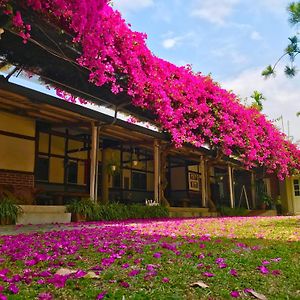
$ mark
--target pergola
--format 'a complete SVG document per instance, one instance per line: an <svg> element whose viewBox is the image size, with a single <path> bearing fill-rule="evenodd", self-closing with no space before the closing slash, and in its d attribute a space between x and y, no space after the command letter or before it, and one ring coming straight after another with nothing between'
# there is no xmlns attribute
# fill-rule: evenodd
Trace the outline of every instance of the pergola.
<svg viewBox="0 0 300 300"><path fill-rule="evenodd" d="M95 120L89 122L91 133L91 142L90 194L91 198L97 199L97 184L96 180L98 171L97 162L97 152L99 141L99 136L102 134L103 126L109 124L114 125L118 122L117 113L120 112L136 117L140 120L150 122L155 124L155 116L149 112L133 105L130 98L125 91L116 95L112 93L109 86L105 86L98 87L89 82L89 71L78 64L76 60L81 54L80 49L74 47L72 41L73 37L59 28L43 19L31 11L30 12L23 9L22 16L25 22L32 25L31 32L31 36L25 45L19 36L8 27L4 27L4 32L1 37L0 44L1 67L11 63L14 67L13 70L6 78L7 82L12 75L22 70L38 75L43 83L48 84L90 102L110 108L115 111L115 117L110 120L103 121ZM157 137L154 141L153 145L154 167L154 199L160 201L160 158L160 139L169 140L168 133L157 133ZM227 158L229 179L231 206L235 205L234 204L232 170L231 166L240 164L237 160ZM215 154L205 148L191 151L197 154L202 161L204 154L214 156ZM205 186L203 186L203 204L207 204L207 194Z"/></svg>

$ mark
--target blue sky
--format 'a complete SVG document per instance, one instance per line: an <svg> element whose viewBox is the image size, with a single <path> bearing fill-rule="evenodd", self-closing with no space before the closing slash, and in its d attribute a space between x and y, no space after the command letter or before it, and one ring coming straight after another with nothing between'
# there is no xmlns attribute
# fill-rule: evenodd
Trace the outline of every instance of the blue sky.
<svg viewBox="0 0 300 300"><path fill-rule="evenodd" d="M278 69L277 76L266 81L259 75L265 66L276 61L283 51L288 42L287 37L295 34L297 30L288 24L288 16L286 8L290 1L280 0L174 0L113 0L113 6L120 11L125 19L131 24L133 29L148 34L148 47L158 56L179 65L190 63L195 71L199 71L205 74L211 73L214 79L221 83L224 88L231 89L243 99L250 96L254 89L261 91L267 99L265 103L264 113L272 120L283 115L285 130L287 134L287 120L290 124L290 134L296 140L300 140L300 118L295 117L296 111L300 111L300 74L293 79L286 79L282 71L284 63Z"/></svg>

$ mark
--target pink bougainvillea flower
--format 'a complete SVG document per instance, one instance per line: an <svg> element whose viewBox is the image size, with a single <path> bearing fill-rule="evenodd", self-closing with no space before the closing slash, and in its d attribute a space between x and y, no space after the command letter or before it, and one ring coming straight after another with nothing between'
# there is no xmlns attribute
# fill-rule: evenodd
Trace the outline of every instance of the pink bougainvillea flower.
<svg viewBox="0 0 300 300"><path fill-rule="evenodd" d="M88 273L83 270L78 270L76 273L72 274L73 277L78 279L83 277Z"/></svg>
<svg viewBox="0 0 300 300"><path fill-rule="evenodd" d="M121 286L125 288L129 288L130 286L128 282L122 281L120 282L120 286Z"/></svg>
<svg viewBox="0 0 300 300"><path fill-rule="evenodd" d="M162 254L159 252L157 252L153 254L153 257L156 258L161 258Z"/></svg>
<svg viewBox="0 0 300 300"><path fill-rule="evenodd" d="M124 263L122 266L122 268L129 268L131 266L127 263Z"/></svg>
<svg viewBox="0 0 300 300"><path fill-rule="evenodd" d="M222 263L218 264L218 267L222 269L222 268L226 268L228 265L225 263Z"/></svg>
<svg viewBox="0 0 300 300"><path fill-rule="evenodd" d="M55 274L53 277L48 279L48 283L52 283L56 288L64 288L67 280L68 278L68 276L60 275Z"/></svg>
<svg viewBox="0 0 300 300"><path fill-rule="evenodd" d="M17 294L19 292L19 288L14 284L11 284L8 289L9 289L10 292L14 294Z"/></svg>
<svg viewBox="0 0 300 300"><path fill-rule="evenodd" d="M43 292L38 295L38 300L52 300L54 299L51 293L49 292Z"/></svg>
<svg viewBox="0 0 300 300"><path fill-rule="evenodd" d="M281 275L281 271L279 270L272 270L271 274L272 272L272 275L277 276Z"/></svg>
<svg viewBox="0 0 300 300"><path fill-rule="evenodd" d="M218 264L225 263L225 259L223 258L218 258L214 261Z"/></svg>
<svg viewBox="0 0 300 300"><path fill-rule="evenodd" d="M262 263L262 265L267 265L271 263L267 260L263 260Z"/></svg>
<svg viewBox="0 0 300 300"><path fill-rule="evenodd" d="M105 298L105 296L109 293L106 291L102 291L104 292L99 293L96 298L97 300L101 300Z"/></svg>
<svg viewBox="0 0 300 300"><path fill-rule="evenodd" d="M231 269L229 272L232 276L237 277L238 275L238 273L236 269Z"/></svg>
<svg viewBox="0 0 300 300"><path fill-rule="evenodd" d="M256 268L263 274L268 274L269 273L269 269L265 266L263 265Z"/></svg>
<svg viewBox="0 0 300 300"><path fill-rule="evenodd" d="M231 291L230 293L231 297L235 298L239 298L240 296L240 295L239 291L233 290L235 291Z"/></svg>
<svg viewBox="0 0 300 300"><path fill-rule="evenodd" d="M281 258L277 257L279 258L275 258L271 259L271 261L276 262L282 261L281 260Z"/></svg>
<svg viewBox="0 0 300 300"><path fill-rule="evenodd" d="M7 296L6 296L2 294L0 294L0 300L7 300L8 299Z"/></svg>
<svg viewBox="0 0 300 300"><path fill-rule="evenodd" d="M203 276L210 277L214 277L215 275L215 274L208 272L204 272L203 274L202 272Z"/></svg>
<svg viewBox="0 0 300 300"><path fill-rule="evenodd" d="M133 270L129 272L128 275L128 276L132 277L138 275L140 272L140 270Z"/></svg>
<svg viewBox="0 0 300 300"><path fill-rule="evenodd" d="M171 281L170 280L168 277L163 277L162 280L163 283L167 283Z"/></svg>

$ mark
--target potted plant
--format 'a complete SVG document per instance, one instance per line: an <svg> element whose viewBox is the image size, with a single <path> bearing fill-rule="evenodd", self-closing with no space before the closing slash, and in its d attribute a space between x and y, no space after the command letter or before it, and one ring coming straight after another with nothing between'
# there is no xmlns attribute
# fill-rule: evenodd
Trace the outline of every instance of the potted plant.
<svg viewBox="0 0 300 300"><path fill-rule="evenodd" d="M0 224L3 225L15 224L19 215L22 213L22 210L20 206L16 204L15 200L13 198L3 197L0 201Z"/></svg>
<svg viewBox="0 0 300 300"><path fill-rule="evenodd" d="M269 209L270 209L273 202L273 200L271 196L270 196L266 193L264 193L261 198L261 201L260 208L264 210Z"/></svg>
<svg viewBox="0 0 300 300"><path fill-rule="evenodd" d="M98 211L97 206L97 204L89 198L82 198L84 199L74 201L67 206L67 210L72 213L72 218L70 219L74 222L79 222L88 220L92 220L96 219L97 211Z"/></svg>

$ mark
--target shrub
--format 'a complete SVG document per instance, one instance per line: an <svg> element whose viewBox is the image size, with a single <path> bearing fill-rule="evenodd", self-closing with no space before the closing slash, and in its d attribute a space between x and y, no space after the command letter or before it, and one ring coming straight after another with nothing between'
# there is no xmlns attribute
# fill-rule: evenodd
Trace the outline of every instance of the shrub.
<svg viewBox="0 0 300 300"><path fill-rule="evenodd" d="M221 206L219 209L221 216L246 216L248 212L247 209L240 207L242 208L232 208L224 206Z"/></svg>
<svg viewBox="0 0 300 300"><path fill-rule="evenodd" d="M116 203L111 203L104 205L98 205L99 212L97 217L101 220L108 220L106 221L114 220L137 219L155 218L159 218L168 217L168 208L161 206L145 206L136 204L134 205L127 205Z"/></svg>
<svg viewBox="0 0 300 300"><path fill-rule="evenodd" d="M87 219L92 221L98 219L99 209L99 205L97 204L89 198L85 198L80 200L75 200L67 206L67 210L73 214L77 214L82 216Z"/></svg>

